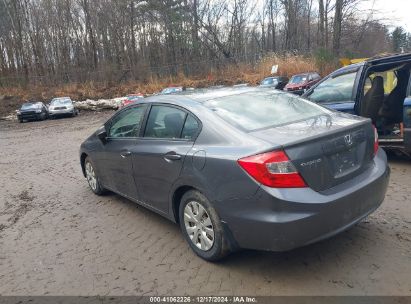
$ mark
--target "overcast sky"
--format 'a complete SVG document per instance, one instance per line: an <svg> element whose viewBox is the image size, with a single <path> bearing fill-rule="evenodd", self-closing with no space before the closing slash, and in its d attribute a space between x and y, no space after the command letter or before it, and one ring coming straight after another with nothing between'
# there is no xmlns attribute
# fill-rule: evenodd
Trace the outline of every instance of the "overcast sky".
<svg viewBox="0 0 411 304"><path fill-rule="evenodd" d="M362 4L362 9L370 9L374 6L375 13L374 18L379 19L384 23L388 25L393 27L400 26L404 27L407 31L411 32L411 0L368 0ZM394 28L390 28L391 31Z"/></svg>

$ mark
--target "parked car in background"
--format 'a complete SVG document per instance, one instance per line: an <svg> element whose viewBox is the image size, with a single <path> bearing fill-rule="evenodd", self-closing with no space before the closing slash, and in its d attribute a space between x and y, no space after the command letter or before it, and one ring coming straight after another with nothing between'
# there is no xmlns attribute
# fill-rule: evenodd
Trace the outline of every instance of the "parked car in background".
<svg viewBox="0 0 411 304"><path fill-rule="evenodd" d="M78 115L78 109L76 109L70 97L61 97L57 98L54 98L50 103L48 109L50 119L51 118L53 118L61 116L71 116L73 117Z"/></svg>
<svg viewBox="0 0 411 304"><path fill-rule="evenodd" d="M140 93L136 94L133 94L127 95L126 99L123 100L120 104L120 109L131 104L142 100L143 98L144 100L144 95Z"/></svg>
<svg viewBox="0 0 411 304"><path fill-rule="evenodd" d="M303 97L332 109L362 116L370 119L377 128L379 136L380 145L385 148L400 151L411 156L411 53L371 58L359 63L344 67L332 73L304 94Z"/></svg>
<svg viewBox="0 0 411 304"><path fill-rule="evenodd" d="M260 86L261 87L262 87L277 89L281 90L285 87L289 80L287 77L283 76L275 76L271 77L267 77L261 81Z"/></svg>
<svg viewBox="0 0 411 304"><path fill-rule="evenodd" d="M280 91L257 88L205 90L170 96L154 96L120 110L80 146L80 165L92 191L99 195L107 189L126 197L178 223L187 242L195 253L206 260L218 260L236 248L283 251L313 243L346 230L377 209L384 199L389 180L389 169L385 152L378 148L374 128L368 119L326 109L297 96Z"/></svg>
<svg viewBox="0 0 411 304"><path fill-rule="evenodd" d="M22 123L23 121L38 120L44 120L48 118L48 111L46 106L41 102L27 102L22 105L20 109L16 111L17 117L19 122Z"/></svg>
<svg viewBox="0 0 411 304"><path fill-rule="evenodd" d="M179 87L168 87L164 89L160 92L161 95L165 95L179 92L181 92L185 89L181 86L177 86Z"/></svg>
<svg viewBox="0 0 411 304"><path fill-rule="evenodd" d="M295 94L302 95L306 90L310 88L321 80L321 76L316 72L308 72L310 73L305 73L292 76L290 80L286 86L285 85L284 90Z"/></svg>

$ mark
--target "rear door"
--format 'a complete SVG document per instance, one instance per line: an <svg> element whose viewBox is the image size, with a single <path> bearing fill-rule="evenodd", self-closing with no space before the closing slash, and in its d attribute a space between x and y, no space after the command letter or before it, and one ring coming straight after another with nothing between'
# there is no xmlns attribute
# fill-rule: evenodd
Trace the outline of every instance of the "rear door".
<svg viewBox="0 0 411 304"><path fill-rule="evenodd" d="M315 87L307 92L304 96L305 97L312 101L320 104L331 109L352 114L355 114L355 100L356 96L357 80L359 77L358 69L353 71L349 71L329 76Z"/></svg>
<svg viewBox="0 0 411 304"><path fill-rule="evenodd" d="M184 109L173 105L157 104L153 104L148 115L143 137L138 140L138 148L133 155L133 164L135 180L139 188L140 199L155 209L164 213L168 213L168 200L171 187L179 176L185 160L186 155L192 147L199 130L200 124L196 117Z"/></svg>

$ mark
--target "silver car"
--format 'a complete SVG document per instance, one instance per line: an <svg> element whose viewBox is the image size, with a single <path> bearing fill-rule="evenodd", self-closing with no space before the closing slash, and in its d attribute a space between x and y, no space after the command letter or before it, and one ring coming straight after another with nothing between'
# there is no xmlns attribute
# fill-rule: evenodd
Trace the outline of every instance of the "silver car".
<svg viewBox="0 0 411 304"><path fill-rule="evenodd" d="M51 118L59 116L73 116L73 117L78 115L78 109L75 108L72 100L68 97L62 97L58 98L54 98L50 103L48 109L50 119Z"/></svg>

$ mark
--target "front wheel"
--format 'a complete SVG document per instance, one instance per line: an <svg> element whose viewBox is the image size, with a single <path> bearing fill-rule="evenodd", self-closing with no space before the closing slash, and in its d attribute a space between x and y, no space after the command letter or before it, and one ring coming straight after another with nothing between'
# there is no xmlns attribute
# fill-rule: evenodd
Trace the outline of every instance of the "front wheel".
<svg viewBox="0 0 411 304"><path fill-rule="evenodd" d="M89 157L88 156L85 160L85 172L86 178L91 189L95 194L100 195L104 194L107 191L101 185L98 178L96 174L92 163Z"/></svg>
<svg viewBox="0 0 411 304"><path fill-rule="evenodd" d="M206 260L211 261L216 261L226 256L230 252L226 243L223 227L218 215L215 210L204 195L197 191L191 190L184 194L181 200L179 211L179 221L181 229L186 240L189 244L191 248L197 255Z"/></svg>

